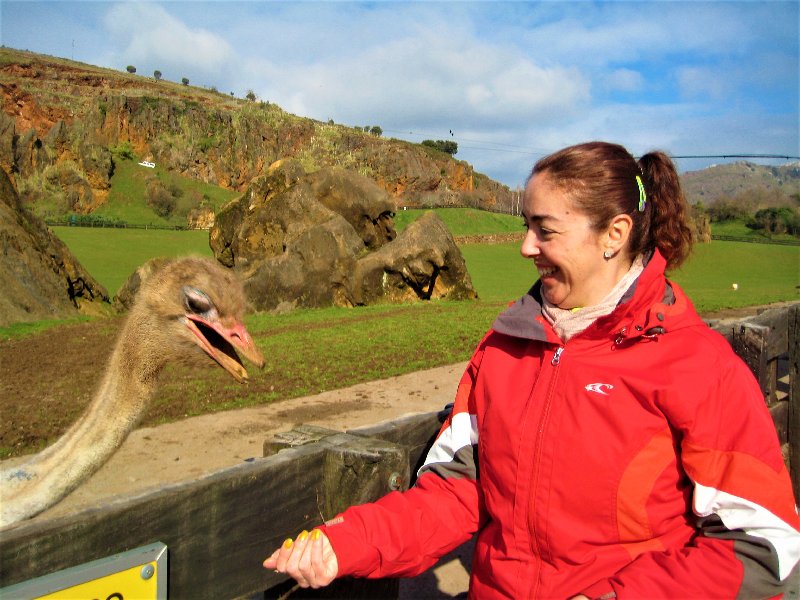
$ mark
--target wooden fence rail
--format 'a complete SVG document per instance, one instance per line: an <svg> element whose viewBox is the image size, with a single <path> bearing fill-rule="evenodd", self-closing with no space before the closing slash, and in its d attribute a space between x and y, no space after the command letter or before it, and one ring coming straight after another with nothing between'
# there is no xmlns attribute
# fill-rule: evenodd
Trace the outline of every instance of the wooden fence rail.
<svg viewBox="0 0 800 600"><path fill-rule="evenodd" d="M321 591L296 590L285 577L262 569L261 561L286 538L305 528L310 529L350 505L374 500L394 489L406 489L442 421L442 413L426 413L343 433L304 425L265 442L264 456L191 482L167 486L155 492L116 501L61 518L23 522L0 531L0 588L11 586L45 575L161 541L168 548L168 595L169 599L290 598L397 598L399 583L395 580L342 580ZM796 496L800 499L800 385L796 384L800 367L800 302L742 321L709 323L726 337L754 371L762 387L789 465ZM0 589L0 599L18 597Z"/></svg>

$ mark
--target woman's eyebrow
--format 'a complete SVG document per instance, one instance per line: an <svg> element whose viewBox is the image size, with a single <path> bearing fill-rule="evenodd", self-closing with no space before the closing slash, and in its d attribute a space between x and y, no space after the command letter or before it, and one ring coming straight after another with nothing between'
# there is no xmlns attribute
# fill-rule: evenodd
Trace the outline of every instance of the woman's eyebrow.
<svg viewBox="0 0 800 600"><path fill-rule="evenodd" d="M560 222L558 218L552 215L546 214L542 214L526 215L523 210L523 216L527 221L532 222L540 223L544 221L549 220L556 222Z"/></svg>

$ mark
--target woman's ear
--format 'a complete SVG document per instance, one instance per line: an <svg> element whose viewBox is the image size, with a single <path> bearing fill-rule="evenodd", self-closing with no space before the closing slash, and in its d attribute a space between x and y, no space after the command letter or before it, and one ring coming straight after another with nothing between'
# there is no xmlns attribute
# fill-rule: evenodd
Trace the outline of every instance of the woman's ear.
<svg viewBox="0 0 800 600"><path fill-rule="evenodd" d="M619 214L612 218L608 226L606 234L607 236L607 248L615 254L619 252L625 247L631 232L633 225L632 218L627 214Z"/></svg>

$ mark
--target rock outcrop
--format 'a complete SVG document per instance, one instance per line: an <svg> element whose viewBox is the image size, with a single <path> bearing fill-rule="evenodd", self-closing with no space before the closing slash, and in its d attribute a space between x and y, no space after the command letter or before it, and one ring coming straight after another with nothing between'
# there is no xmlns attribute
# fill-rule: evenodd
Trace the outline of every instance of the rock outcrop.
<svg viewBox="0 0 800 600"><path fill-rule="evenodd" d="M21 191L23 179L35 186L46 169L65 162L71 166L63 178L51 182L62 189L70 212L88 212L105 202L113 163L109 149L125 145L138 157L149 157L169 171L242 193L272 162L289 156L301 161L309 171L336 165L369 177L398 203L408 206L466 205L483 208L511 207L511 190L474 171L472 166L445 153L417 144L379 137L355 128L294 116L269 102L253 102L194 87L176 87L171 83L71 62L6 48L0 51L0 73L5 79L0 91L3 102L0 114L0 166L17 175ZM56 101L68 96L69 104Z"/></svg>
<svg viewBox="0 0 800 600"><path fill-rule="evenodd" d="M0 168L0 327L19 322L75 316L81 313L94 314L109 312L110 304L108 293L82 266L62 241L56 237L41 220L24 210L14 187L6 171Z"/></svg>
<svg viewBox="0 0 800 600"><path fill-rule="evenodd" d="M371 179L340 168L328 168L307 174L297 160L281 160L272 165L263 176L256 179L242 197L229 203L218 215L210 234L210 244L217 260L241 273L249 299L256 310L269 310L291 306L306 307L363 305L378 302L438 298L476 298L462 257L452 237L440 219L431 213L397 237L393 224L394 205L388 194Z"/></svg>

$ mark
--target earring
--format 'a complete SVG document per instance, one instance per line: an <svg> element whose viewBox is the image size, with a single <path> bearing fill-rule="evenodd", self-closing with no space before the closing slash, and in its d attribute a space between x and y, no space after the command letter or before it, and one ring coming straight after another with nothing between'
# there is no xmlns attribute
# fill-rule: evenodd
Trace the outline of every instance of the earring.
<svg viewBox="0 0 800 600"><path fill-rule="evenodd" d="M607 260L611 259L613 256L613 252L610 250L605 250L603 254L603 257Z"/></svg>

